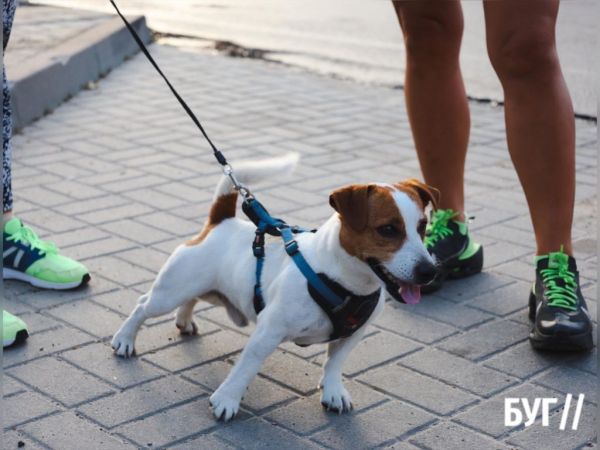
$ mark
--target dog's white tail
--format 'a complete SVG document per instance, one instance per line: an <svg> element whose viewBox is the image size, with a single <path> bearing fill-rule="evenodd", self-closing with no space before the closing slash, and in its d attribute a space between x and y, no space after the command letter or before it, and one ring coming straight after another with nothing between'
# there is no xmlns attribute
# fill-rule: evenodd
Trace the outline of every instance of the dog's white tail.
<svg viewBox="0 0 600 450"><path fill-rule="evenodd" d="M298 153L289 153L281 157L266 159L255 161L244 161L236 162L234 166L234 172L238 180L244 184L249 184L271 176L289 174L293 172L296 167L300 157ZM232 180L227 176L223 176L217 186L213 202L217 201L219 197L234 192Z"/></svg>

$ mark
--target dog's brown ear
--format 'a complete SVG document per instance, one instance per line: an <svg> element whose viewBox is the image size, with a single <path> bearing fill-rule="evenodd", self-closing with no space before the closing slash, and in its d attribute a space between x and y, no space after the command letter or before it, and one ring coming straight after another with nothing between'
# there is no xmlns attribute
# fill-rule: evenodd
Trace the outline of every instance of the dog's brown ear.
<svg viewBox="0 0 600 450"><path fill-rule="evenodd" d="M354 185L342 188L335 191L330 195L329 200L330 205L340 214L344 222L346 222L351 229L357 232L362 232L366 228L368 219L368 197L372 186L368 185Z"/></svg>
<svg viewBox="0 0 600 450"><path fill-rule="evenodd" d="M437 211L440 200L441 195L439 190L433 187L427 185L421 182L416 179L410 179L401 184L413 188L419 196L425 207L431 202L434 211Z"/></svg>

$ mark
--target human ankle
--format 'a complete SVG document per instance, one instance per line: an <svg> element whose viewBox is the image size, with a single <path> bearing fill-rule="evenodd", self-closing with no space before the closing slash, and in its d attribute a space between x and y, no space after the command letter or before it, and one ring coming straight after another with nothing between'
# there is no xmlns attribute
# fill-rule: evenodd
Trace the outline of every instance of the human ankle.
<svg viewBox="0 0 600 450"><path fill-rule="evenodd" d="M8 211L3 213L3 231L5 226L10 220L14 219L14 215L12 210Z"/></svg>

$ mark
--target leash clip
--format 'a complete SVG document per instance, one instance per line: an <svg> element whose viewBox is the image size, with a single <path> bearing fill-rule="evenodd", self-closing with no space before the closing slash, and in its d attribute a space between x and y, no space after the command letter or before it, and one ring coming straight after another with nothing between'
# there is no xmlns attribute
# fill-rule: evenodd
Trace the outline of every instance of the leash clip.
<svg viewBox="0 0 600 450"><path fill-rule="evenodd" d="M223 173L230 178L234 185L234 189L243 195L245 203L254 198L247 186L240 182L235 175L233 168L228 164L224 164L222 168Z"/></svg>

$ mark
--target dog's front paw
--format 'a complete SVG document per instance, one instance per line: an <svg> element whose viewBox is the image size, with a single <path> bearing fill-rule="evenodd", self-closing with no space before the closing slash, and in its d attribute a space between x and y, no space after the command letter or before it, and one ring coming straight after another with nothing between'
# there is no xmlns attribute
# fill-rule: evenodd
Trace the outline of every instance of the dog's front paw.
<svg viewBox="0 0 600 450"><path fill-rule="evenodd" d="M135 354L134 339L128 337L123 333L119 331L113 338L111 345L116 355L127 358L132 356Z"/></svg>
<svg viewBox="0 0 600 450"><path fill-rule="evenodd" d="M352 401L350 396L344 387L342 381L337 382L321 382L320 388L321 390L321 403L323 407L329 411L336 412L340 414L344 412L348 412L353 409Z"/></svg>
<svg viewBox="0 0 600 450"><path fill-rule="evenodd" d="M214 415L217 420L222 420L227 422L231 419L236 417L239 409L240 401L234 399L223 393L218 389L210 398L210 403L212 411Z"/></svg>
<svg viewBox="0 0 600 450"><path fill-rule="evenodd" d="M194 319L190 317L189 319L183 319L178 317L175 323L181 334L185 334L192 335L198 334L198 326Z"/></svg>

